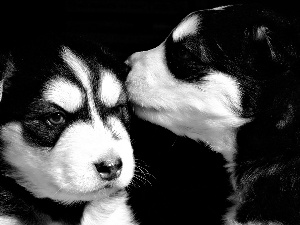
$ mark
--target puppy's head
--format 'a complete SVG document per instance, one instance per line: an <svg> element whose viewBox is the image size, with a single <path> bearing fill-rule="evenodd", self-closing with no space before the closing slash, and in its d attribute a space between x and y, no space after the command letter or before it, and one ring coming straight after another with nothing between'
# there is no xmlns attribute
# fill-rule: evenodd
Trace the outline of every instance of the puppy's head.
<svg viewBox="0 0 300 225"><path fill-rule="evenodd" d="M1 175L15 179L17 183L39 198L50 198L54 200L69 203L76 201L87 201L107 196L123 188L130 183L134 169L133 153L129 136L127 132L129 116L127 106L127 101L122 81L126 67L122 64L118 63L100 47L86 43L82 46L61 41L50 42L40 39L34 40L29 40L12 44L1 57L1 65L3 77L1 84L0 121L1 159Z"/></svg>
<svg viewBox="0 0 300 225"><path fill-rule="evenodd" d="M271 112L278 88L285 90L286 78L290 78L299 54L295 44L298 40L293 24L282 17L267 10L249 6L235 5L194 12L187 16L158 47L150 50L133 54L127 61L132 68L127 81L127 86L131 101L134 103L136 112L140 117L164 127L179 135L184 135L196 140L201 140L209 144L214 150L222 152L229 160L235 147L235 130L263 112Z"/></svg>

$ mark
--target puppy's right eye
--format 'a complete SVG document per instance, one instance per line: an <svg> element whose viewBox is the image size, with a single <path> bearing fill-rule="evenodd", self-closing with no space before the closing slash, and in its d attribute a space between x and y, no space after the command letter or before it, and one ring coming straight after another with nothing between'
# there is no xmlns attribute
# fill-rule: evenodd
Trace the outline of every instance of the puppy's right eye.
<svg viewBox="0 0 300 225"><path fill-rule="evenodd" d="M46 120L49 125L54 126L59 126L65 124L66 120L65 115L63 113L57 112L55 113L53 113L49 115L48 116Z"/></svg>

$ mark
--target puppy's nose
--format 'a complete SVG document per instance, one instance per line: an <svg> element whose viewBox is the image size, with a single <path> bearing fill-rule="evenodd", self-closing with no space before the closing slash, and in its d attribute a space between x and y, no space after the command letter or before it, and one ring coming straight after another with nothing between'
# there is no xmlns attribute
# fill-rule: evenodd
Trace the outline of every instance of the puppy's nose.
<svg viewBox="0 0 300 225"><path fill-rule="evenodd" d="M133 54L124 62L128 65L131 66L132 66L138 61L142 58L142 56L143 52L137 52Z"/></svg>
<svg viewBox="0 0 300 225"><path fill-rule="evenodd" d="M109 181L117 178L120 176L123 164L121 159L119 158L115 158L117 159L110 159L104 160L94 164L96 169L103 180Z"/></svg>

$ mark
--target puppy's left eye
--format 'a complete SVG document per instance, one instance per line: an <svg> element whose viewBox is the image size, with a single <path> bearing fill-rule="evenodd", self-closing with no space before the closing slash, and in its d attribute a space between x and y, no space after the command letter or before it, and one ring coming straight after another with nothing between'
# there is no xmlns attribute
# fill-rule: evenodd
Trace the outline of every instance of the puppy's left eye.
<svg viewBox="0 0 300 225"><path fill-rule="evenodd" d="M50 125L54 126L63 125L66 121L65 115L63 113L58 112L50 114L47 118L47 123Z"/></svg>
<svg viewBox="0 0 300 225"><path fill-rule="evenodd" d="M185 47L184 46L180 46L177 50L177 54L178 58L179 58L183 60L188 60L192 58L192 53Z"/></svg>

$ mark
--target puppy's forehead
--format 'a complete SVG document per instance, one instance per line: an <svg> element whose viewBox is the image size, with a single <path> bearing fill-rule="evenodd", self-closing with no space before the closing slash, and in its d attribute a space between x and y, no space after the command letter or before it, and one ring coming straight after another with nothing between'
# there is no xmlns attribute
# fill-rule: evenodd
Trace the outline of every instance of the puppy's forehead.
<svg viewBox="0 0 300 225"><path fill-rule="evenodd" d="M189 36L197 33L198 27L200 23L200 18L197 14L193 13L189 15L173 30L172 37L175 42L178 41L187 36Z"/></svg>

